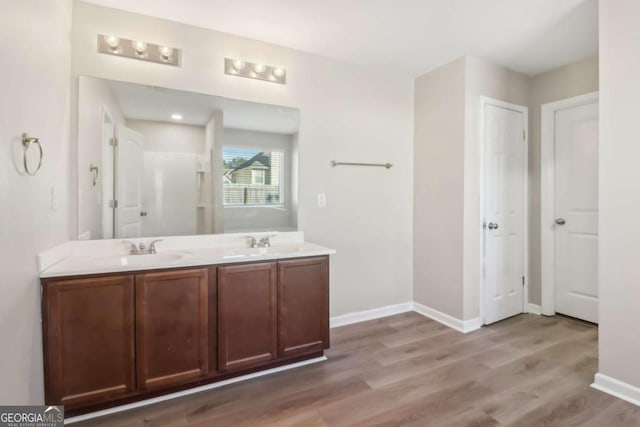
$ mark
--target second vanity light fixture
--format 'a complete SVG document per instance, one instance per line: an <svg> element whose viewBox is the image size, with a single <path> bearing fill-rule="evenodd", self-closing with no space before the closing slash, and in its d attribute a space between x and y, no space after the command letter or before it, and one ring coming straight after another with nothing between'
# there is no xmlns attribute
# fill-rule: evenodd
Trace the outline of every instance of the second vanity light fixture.
<svg viewBox="0 0 640 427"><path fill-rule="evenodd" d="M160 45L139 40L132 40L120 38L114 35L98 35L98 51L101 53L154 62L169 65L180 66L181 60L181 50L176 48L164 45Z"/></svg>
<svg viewBox="0 0 640 427"><path fill-rule="evenodd" d="M237 59L225 58L225 72L226 74L278 83L282 84L286 84L286 70L283 68L244 61Z"/></svg>

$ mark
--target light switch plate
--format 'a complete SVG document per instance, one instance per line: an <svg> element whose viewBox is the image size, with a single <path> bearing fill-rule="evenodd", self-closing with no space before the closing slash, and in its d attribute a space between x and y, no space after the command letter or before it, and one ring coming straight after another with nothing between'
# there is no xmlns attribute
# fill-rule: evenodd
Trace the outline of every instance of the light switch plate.
<svg viewBox="0 0 640 427"><path fill-rule="evenodd" d="M318 208L322 208L326 207L326 194L324 193L318 193L317 196L317 204Z"/></svg>

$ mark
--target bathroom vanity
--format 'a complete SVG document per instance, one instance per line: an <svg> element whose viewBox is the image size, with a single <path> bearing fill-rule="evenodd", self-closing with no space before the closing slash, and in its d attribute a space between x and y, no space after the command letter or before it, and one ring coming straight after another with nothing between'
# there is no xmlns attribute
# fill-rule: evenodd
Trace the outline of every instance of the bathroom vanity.
<svg viewBox="0 0 640 427"><path fill-rule="evenodd" d="M247 248L245 235L198 236L165 238L154 255L127 255L127 246L118 241L71 242L40 256L46 404L65 404L66 415L76 415L195 387L266 369L320 357L329 346L329 256L333 250L304 242L300 232L280 234L270 248Z"/></svg>

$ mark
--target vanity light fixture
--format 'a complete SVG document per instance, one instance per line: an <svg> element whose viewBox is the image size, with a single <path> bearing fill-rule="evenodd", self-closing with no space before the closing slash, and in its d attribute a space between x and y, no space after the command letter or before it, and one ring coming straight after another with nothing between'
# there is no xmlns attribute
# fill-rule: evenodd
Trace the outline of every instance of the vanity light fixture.
<svg viewBox="0 0 640 427"><path fill-rule="evenodd" d="M176 120L182 120L183 118L184 117L180 114L178 113L174 113L171 115L171 119Z"/></svg>
<svg viewBox="0 0 640 427"><path fill-rule="evenodd" d="M132 41L132 46L136 53L140 56L142 56L146 54L147 49L147 45L145 42L141 41L134 41L133 43Z"/></svg>
<svg viewBox="0 0 640 427"><path fill-rule="evenodd" d="M115 55L164 64L176 66L180 66L181 62L181 49L174 48L166 45L160 45L139 40L131 40L118 37L114 35L98 35L98 52L106 54Z"/></svg>
<svg viewBox="0 0 640 427"><path fill-rule="evenodd" d="M286 84L286 70L283 68L274 66L270 66L257 63L253 63L237 59L225 58L225 74L232 75L277 83Z"/></svg>
<svg viewBox="0 0 640 427"><path fill-rule="evenodd" d="M110 49L112 53L119 53L119 46L120 40L117 36L111 35L107 35L109 36L103 36L105 42L108 46Z"/></svg>
<svg viewBox="0 0 640 427"><path fill-rule="evenodd" d="M240 60L234 60L232 64L234 69L237 71L243 71L246 65L244 61Z"/></svg>
<svg viewBox="0 0 640 427"><path fill-rule="evenodd" d="M169 62L171 59L172 54L173 50L171 47L166 46L162 46L159 50L161 59L165 62Z"/></svg>

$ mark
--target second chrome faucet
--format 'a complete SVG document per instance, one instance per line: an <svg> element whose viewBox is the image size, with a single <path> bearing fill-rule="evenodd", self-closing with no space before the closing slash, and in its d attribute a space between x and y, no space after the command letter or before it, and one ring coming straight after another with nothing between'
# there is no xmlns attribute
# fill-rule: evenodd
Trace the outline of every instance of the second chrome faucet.
<svg viewBox="0 0 640 427"><path fill-rule="evenodd" d="M156 243L162 241L162 239L157 239L150 242L147 248L144 243L140 243L139 246L132 242L127 240L121 242L130 245L129 255L139 255L152 254L156 254Z"/></svg>
<svg viewBox="0 0 640 427"><path fill-rule="evenodd" d="M248 241L251 248L264 248L269 247L271 246L270 239L271 238L275 236L275 234L271 234L271 235L264 236L257 240L257 238L253 236L247 236Z"/></svg>

